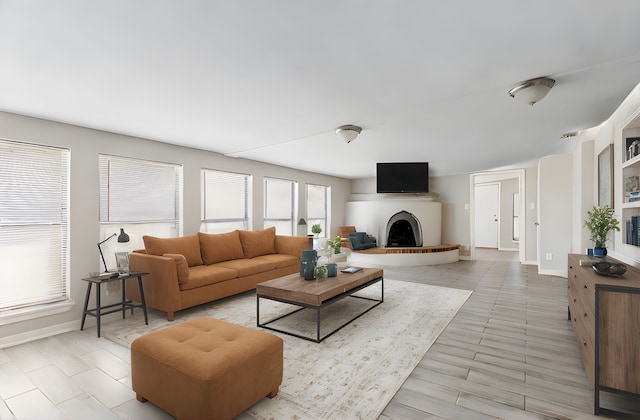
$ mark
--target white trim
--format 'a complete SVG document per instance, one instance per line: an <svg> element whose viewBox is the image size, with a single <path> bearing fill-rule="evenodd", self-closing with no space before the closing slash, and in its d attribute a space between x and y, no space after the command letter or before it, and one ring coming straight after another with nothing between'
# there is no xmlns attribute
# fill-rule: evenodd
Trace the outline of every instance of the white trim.
<svg viewBox="0 0 640 420"><path fill-rule="evenodd" d="M66 301L17 309L4 311L0 312L0 326L1 326L33 319L58 314L70 311L75 305L73 298Z"/></svg>
<svg viewBox="0 0 640 420"><path fill-rule="evenodd" d="M568 273L565 271L555 269L547 270L541 270L539 269L537 274L555 276L564 278L568 278Z"/></svg>
<svg viewBox="0 0 640 420"><path fill-rule="evenodd" d="M33 330L22 333L0 338L0 349L9 347L56 335L75 330L79 330L79 321L77 320L42 328L43 329Z"/></svg>

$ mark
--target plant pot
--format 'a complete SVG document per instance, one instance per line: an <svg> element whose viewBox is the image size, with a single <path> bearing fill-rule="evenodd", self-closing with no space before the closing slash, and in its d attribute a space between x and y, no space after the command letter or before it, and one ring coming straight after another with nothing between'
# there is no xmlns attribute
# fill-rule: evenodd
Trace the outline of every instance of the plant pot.
<svg viewBox="0 0 640 420"><path fill-rule="evenodd" d="M337 264L335 263L331 263L327 264L327 273L328 277L336 277L337 275Z"/></svg>
<svg viewBox="0 0 640 420"><path fill-rule="evenodd" d="M606 247L594 247L593 250L593 255L596 257L604 257L607 255L607 251Z"/></svg>

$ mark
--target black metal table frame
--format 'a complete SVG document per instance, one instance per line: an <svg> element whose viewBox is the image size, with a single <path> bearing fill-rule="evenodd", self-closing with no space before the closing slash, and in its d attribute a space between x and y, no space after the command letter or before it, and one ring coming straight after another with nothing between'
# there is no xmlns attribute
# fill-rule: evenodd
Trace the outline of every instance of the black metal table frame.
<svg viewBox="0 0 640 420"><path fill-rule="evenodd" d="M323 302L319 306L258 294L256 299L257 311L257 326L263 328L318 343L329 337L349 324L384 302L384 281L383 277L379 277L364 284L351 289ZM368 300L376 303L357 315L323 336L320 336L321 322L321 309L325 308L336 302L348 297L351 297L359 299ZM312 309L316 310L316 338L315 338L276 328L268 325L279 320L294 314L305 309ZM260 322L260 298L298 306L299 308L263 323ZM353 294L378 282L382 283L381 284L380 300L362 296L353 296ZM325 281L331 281L330 279Z"/></svg>
<svg viewBox="0 0 640 420"><path fill-rule="evenodd" d="M640 395L632 392L621 390L600 385L600 371L599 367L600 351L600 302L600 291L636 294L640 294L640 290L636 288L632 288L624 286L615 286L595 284L595 315L594 319L595 331L594 380L594 414L598 416L603 414L608 415L615 415L620 413L603 407L600 404L601 391L625 396L640 401Z"/></svg>
<svg viewBox="0 0 640 420"><path fill-rule="evenodd" d="M121 275L115 277L106 279L92 278L84 278L83 280L88 282L80 330L83 330L87 314L96 318L97 332L97 337L100 337L101 316L122 311L122 318L125 319L126 310L130 309L133 315L133 308L142 308L144 314L145 324L148 325L148 320L147 311L142 282L142 276L149 274L145 272L130 272L132 273ZM101 284L107 283L122 280L122 298L121 302L104 306L101 306ZM134 302L126 299L125 288L126 279L137 277L141 300L141 303ZM88 309L88 304L93 283L97 284L96 291L96 307L92 309ZM110 310L104 311L106 309Z"/></svg>

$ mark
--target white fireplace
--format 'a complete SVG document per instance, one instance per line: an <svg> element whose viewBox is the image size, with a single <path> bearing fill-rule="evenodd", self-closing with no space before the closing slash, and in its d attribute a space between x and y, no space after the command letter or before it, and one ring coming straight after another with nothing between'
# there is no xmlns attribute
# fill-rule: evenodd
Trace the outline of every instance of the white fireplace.
<svg viewBox="0 0 640 420"><path fill-rule="evenodd" d="M387 245L388 223L394 215L403 212L409 213L417 219L421 232L421 246L436 246L441 244L442 203L436 201L431 197L422 197L400 198L384 196L379 197L366 195L362 200L353 200L346 203L345 225L354 225L358 231L365 231L376 238L379 246Z"/></svg>

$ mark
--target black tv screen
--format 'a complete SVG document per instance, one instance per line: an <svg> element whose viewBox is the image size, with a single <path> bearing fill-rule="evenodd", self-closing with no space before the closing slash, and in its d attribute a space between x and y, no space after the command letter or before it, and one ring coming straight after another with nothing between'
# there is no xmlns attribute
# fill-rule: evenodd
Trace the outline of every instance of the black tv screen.
<svg viewBox="0 0 640 420"><path fill-rule="evenodd" d="M428 162L381 163L377 163L376 179L377 193L429 193L429 185Z"/></svg>

